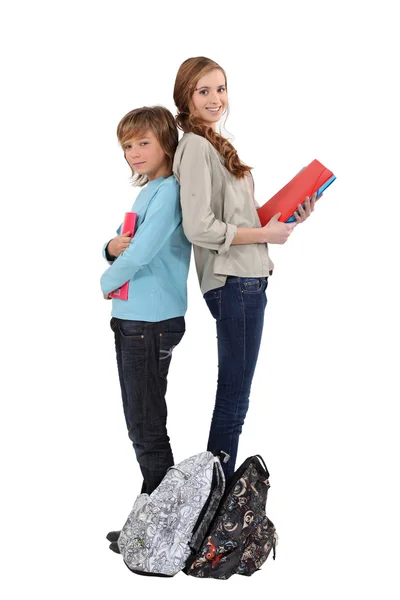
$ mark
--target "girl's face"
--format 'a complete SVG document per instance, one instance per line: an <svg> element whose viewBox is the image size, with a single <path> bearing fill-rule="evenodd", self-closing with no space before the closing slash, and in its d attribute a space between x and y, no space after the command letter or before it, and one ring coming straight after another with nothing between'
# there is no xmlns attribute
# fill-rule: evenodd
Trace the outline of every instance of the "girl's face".
<svg viewBox="0 0 400 600"><path fill-rule="evenodd" d="M204 124L210 126L215 130L216 126L228 104L228 99L227 95L225 78L223 72L219 69L214 69L199 79L192 97L192 101L198 117L202 120Z"/></svg>
<svg viewBox="0 0 400 600"><path fill-rule="evenodd" d="M167 166L167 158L157 138L150 129L145 134L140 137L133 138L124 144L123 148L126 160L136 174L143 175L147 175L149 181L153 180L166 174Z"/></svg>

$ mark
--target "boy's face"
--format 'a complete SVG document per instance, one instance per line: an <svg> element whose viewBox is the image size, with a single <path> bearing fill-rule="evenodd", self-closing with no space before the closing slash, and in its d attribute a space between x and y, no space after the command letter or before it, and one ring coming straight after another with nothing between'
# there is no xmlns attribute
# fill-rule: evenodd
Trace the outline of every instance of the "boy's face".
<svg viewBox="0 0 400 600"><path fill-rule="evenodd" d="M152 131L149 130L141 136L127 141L123 146L126 160L136 174L142 175L146 175L150 181L166 174L167 162L167 158L158 140Z"/></svg>
<svg viewBox="0 0 400 600"><path fill-rule="evenodd" d="M202 77L197 82L196 88L192 96L192 102L199 118L207 125L216 128L216 124L220 120L223 113L227 106L228 101L225 78L223 72L219 69L214 69Z"/></svg>

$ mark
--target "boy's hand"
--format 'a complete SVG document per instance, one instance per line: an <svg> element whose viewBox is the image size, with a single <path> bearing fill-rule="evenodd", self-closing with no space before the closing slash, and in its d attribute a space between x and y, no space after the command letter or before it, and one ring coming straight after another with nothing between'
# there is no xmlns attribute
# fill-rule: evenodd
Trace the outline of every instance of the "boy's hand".
<svg viewBox="0 0 400 600"><path fill-rule="evenodd" d="M129 246L132 237L130 232L126 232L126 233L118 235L109 242L107 248L108 253L112 256L117 257Z"/></svg>
<svg viewBox="0 0 400 600"><path fill-rule="evenodd" d="M111 299L111 296L108 294L103 294L104 299Z"/></svg>

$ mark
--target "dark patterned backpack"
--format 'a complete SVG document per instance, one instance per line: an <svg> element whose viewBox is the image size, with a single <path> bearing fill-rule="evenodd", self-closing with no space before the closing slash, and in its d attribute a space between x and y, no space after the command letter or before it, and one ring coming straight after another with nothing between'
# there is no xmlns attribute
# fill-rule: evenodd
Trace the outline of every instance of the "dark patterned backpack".
<svg viewBox="0 0 400 600"><path fill-rule="evenodd" d="M228 482L225 493L221 500L220 506L209 528L200 551L189 556L184 569L185 574L197 577L227 579L234 574L251 575L263 565L272 550L275 560L275 549L278 538L274 524L267 517L265 511L268 490L270 486L269 481L269 473L261 456L251 456L236 471Z"/></svg>

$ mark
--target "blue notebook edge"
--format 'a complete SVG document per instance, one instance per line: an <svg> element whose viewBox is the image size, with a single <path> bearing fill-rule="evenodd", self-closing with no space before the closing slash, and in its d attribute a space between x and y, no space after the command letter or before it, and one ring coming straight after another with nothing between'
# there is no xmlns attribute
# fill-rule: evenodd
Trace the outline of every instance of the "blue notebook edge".
<svg viewBox="0 0 400 600"><path fill-rule="evenodd" d="M317 194L316 198L318 199L327 188L328 187L335 181L336 177L334 174L330 179L329 179L317 190ZM286 220L286 223L295 222L296 220L293 213L293 215ZM303 209L305 205L303 203Z"/></svg>

